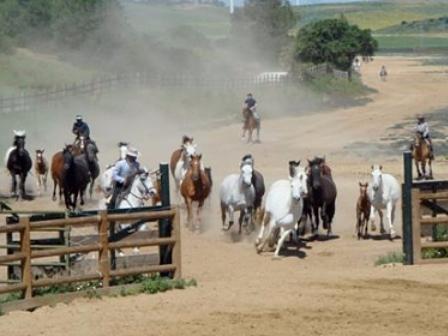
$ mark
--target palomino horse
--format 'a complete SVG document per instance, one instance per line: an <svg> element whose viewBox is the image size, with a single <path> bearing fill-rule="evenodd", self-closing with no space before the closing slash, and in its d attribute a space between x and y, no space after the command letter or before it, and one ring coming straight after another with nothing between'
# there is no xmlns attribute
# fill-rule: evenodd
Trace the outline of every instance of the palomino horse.
<svg viewBox="0 0 448 336"><path fill-rule="evenodd" d="M429 178L431 179L433 178L432 169L432 161L433 157L431 152L430 147L426 140L420 132L416 132L414 139L414 143L413 147L412 154L417 172L419 178L417 179L426 178L426 163L428 163L429 169Z"/></svg>
<svg viewBox="0 0 448 336"><path fill-rule="evenodd" d="M176 188L176 192L178 197L180 196L180 190L182 182L186 173L190 166L190 158L196 154L196 145L193 145L193 138L188 138L190 137L184 135L182 139L182 143L181 147L173 152L171 156L170 163L170 170L175 181Z"/></svg>
<svg viewBox="0 0 448 336"><path fill-rule="evenodd" d="M25 182L28 174L32 167L32 161L30 156L28 152L25 148L25 131L14 131L15 136L14 139L13 146L9 148L6 154L5 159L5 164L12 177L12 184L11 193L13 197L22 198L26 197L25 188ZM19 178L19 192L17 192L17 175Z"/></svg>
<svg viewBox="0 0 448 336"><path fill-rule="evenodd" d="M193 202L198 202L197 215L197 222L194 226L195 232L200 232L201 228L201 214L205 199L209 196L211 189L210 181L208 176L201 164L202 155L193 154L191 158L190 166L187 171L180 187L180 191L183 198L184 198L187 210L187 227L193 229L192 221L193 217L192 210Z"/></svg>
<svg viewBox="0 0 448 336"><path fill-rule="evenodd" d="M35 167L34 165L35 170L38 193L40 196L42 193L42 187L43 185L45 191L47 191L47 179L49 168L48 162L46 158L43 156L44 150L45 149L38 149L37 151L36 149Z"/></svg>
<svg viewBox="0 0 448 336"><path fill-rule="evenodd" d="M258 130L257 131L257 139L254 143L259 143L260 141L259 137L260 133L260 126L259 124L248 107L244 107L242 112L244 120L243 128L242 129L242 139L245 139L246 130L248 133L247 143L253 143L252 134L254 129Z"/></svg>
<svg viewBox="0 0 448 336"><path fill-rule="evenodd" d="M378 211L380 218L380 233L384 235L385 231L383 223L383 210L386 210L386 216L389 222L389 231L390 239L393 239L395 235L394 226L396 204L401 196L400 187L396 179L392 175L383 173L382 170L382 166L372 166L372 181L369 187L368 192L369 199L371 203L371 209L370 218L372 231L375 230L374 220L375 216L375 210Z"/></svg>

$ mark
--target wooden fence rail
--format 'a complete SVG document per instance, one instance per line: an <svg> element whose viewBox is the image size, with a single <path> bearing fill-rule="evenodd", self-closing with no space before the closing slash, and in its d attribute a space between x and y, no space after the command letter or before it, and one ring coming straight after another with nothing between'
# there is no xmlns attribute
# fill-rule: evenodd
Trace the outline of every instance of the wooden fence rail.
<svg viewBox="0 0 448 336"><path fill-rule="evenodd" d="M422 250L433 249L444 249L448 250L448 241L431 241L424 236L425 227L432 226L433 231L436 225L448 225L448 181L439 180L423 181L413 181L412 174L412 154L408 151L403 154L404 162L404 183L402 187L403 232L403 242L404 264L410 265L415 264L423 264L448 263L448 258L422 258ZM435 238L433 234L431 238Z"/></svg>
<svg viewBox="0 0 448 336"><path fill-rule="evenodd" d="M0 264L19 261L21 266L21 276L19 282L0 286L0 294L12 293L18 291L22 291L22 298L29 301L28 307L33 307L33 292L35 288L63 284L99 280L103 289L110 287L111 280L116 277L152 273L172 272L174 278L181 278L180 228L180 215L178 207L172 207L168 210L135 212L131 213L109 214L107 210L98 211L98 215L73 218L69 218L31 222L29 216L21 216L19 224L12 224L0 227L0 233L20 233L20 251L9 255L0 256ZM39 258L61 256L77 253L98 252L98 272L80 275L72 275L34 280L32 274L32 260ZM56 227L79 226L92 225L98 229L98 241L87 245L53 248L36 251L31 250L31 231L45 229ZM121 269L112 269L111 251L118 248L137 247L158 246L172 246L172 263L162 265L142 265ZM136 220L157 221L169 219L171 226L171 237L167 237L124 241L112 241L110 235L110 224L114 222L128 222Z"/></svg>

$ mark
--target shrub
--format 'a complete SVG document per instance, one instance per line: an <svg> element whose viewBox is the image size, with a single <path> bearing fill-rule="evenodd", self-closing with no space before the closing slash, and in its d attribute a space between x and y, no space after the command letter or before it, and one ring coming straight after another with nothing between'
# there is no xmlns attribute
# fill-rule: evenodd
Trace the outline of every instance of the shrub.
<svg viewBox="0 0 448 336"><path fill-rule="evenodd" d="M379 256L375 263L376 266L387 264L396 263L403 263L404 256L402 252L398 252L394 251L395 252L389 252L385 255Z"/></svg>

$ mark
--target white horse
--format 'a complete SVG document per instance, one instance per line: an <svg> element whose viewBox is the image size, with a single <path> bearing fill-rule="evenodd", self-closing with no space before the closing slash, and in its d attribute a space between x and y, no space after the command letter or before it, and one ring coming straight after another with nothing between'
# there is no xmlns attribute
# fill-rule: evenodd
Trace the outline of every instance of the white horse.
<svg viewBox="0 0 448 336"><path fill-rule="evenodd" d="M232 174L227 176L223 181L220 187L220 193L221 209L223 230L227 231L234 223L234 211L240 211L239 224L239 232L240 234L244 219L244 228L250 223L253 205L255 198L255 190L252 181L253 168L251 161L246 161L241 163L240 174ZM229 225L226 227L226 215L227 211L229 215Z"/></svg>
<svg viewBox="0 0 448 336"><path fill-rule="evenodd" d="M382 170L382 166L372 166L372 181L369 186L368 195L371 205L371 213L370 215L371 229L375 230L374 220L375 218L375 210L377 210L380 218L380 233L385 233L383 222L383 214L382 210L386 209L386 214L389 224L389 230L390 238L393 239L395 235L394 226L396 204L401 195L400 191L400 187L396 179L392 175L383 173Z"/></svg>
<svg viewBox="0 0 448 336"><path fill-rule="evenodd" d="M121 199L117 209L129 209L141 207L144 207L146 202L157 195L157 191L154 185L149 172L147 168L143 168L139 173L134 176L129 178L133 181L132 182L129 192L124 196ZM100 209L107 209L107 200L108 199L104 198L99 202L98 207ZM132 225L128 223L120 223L120 229L126 229ZM146 224L141 224L138 229L140 231L146 231ZM132 253L138 253L140 249L134 248ZM124 257L124 253L119 249L119 255Z"/></svg>
<svg viewBox="0 0 448 336"><path fill-rule="evenodd" d="M257 239L255 245L258 253L262 252L267 242L273 240L277 235L277 231L281 230L281 235L274 254L274 259L278 259L280 250L286 238L291 233L293 233L295 241L298 242L296 231L294 229L295 225L301 217L303 212L303 199L307 194L307 175L304 168L298 166L301 161L297 161L293 174L290 173L289 180L280 180L275 182L270 188L266 197L265 204L264 219ZM268 225L268 232L265 236L265 230Z"/></svg>

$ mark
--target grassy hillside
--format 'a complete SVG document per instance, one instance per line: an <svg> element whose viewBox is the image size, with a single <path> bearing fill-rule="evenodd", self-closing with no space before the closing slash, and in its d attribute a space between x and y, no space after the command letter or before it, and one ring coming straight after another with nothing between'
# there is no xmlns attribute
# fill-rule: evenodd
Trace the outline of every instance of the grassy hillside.
<svg viewBox="0 0 448 336"><path fill-rule="evenodd" d="M301 16L298 28L311 21L344 15L351 24L356 24L362 28L371 28L380 45L380 52L389 50L423 48L448 48L448 20L437 20L444 15L448 15L448 1L444 0L395 0L393 1L383 1L305 6L295 7ZM123 2L122 6L129 25L142 33L155 34L164 41L167 31L180 29L191 35L196 31L211 40L227 36L230 28L230 19L228 8L184 5L173 6L151 5L145 3ZM23 91L40 90L64 84L85 81L97 74L97 69L88 69L65 62L51 55L46 55L20 48L15 55L0 55L0 95L9 95ZM208 62L216 62L220 61L212 49L203 48L199 57ZM424 22L428 29L420 29L419 21ZM183 34L177 33L178 38L188 41ZM189 27L190 31L182 27Z"/></svg>

